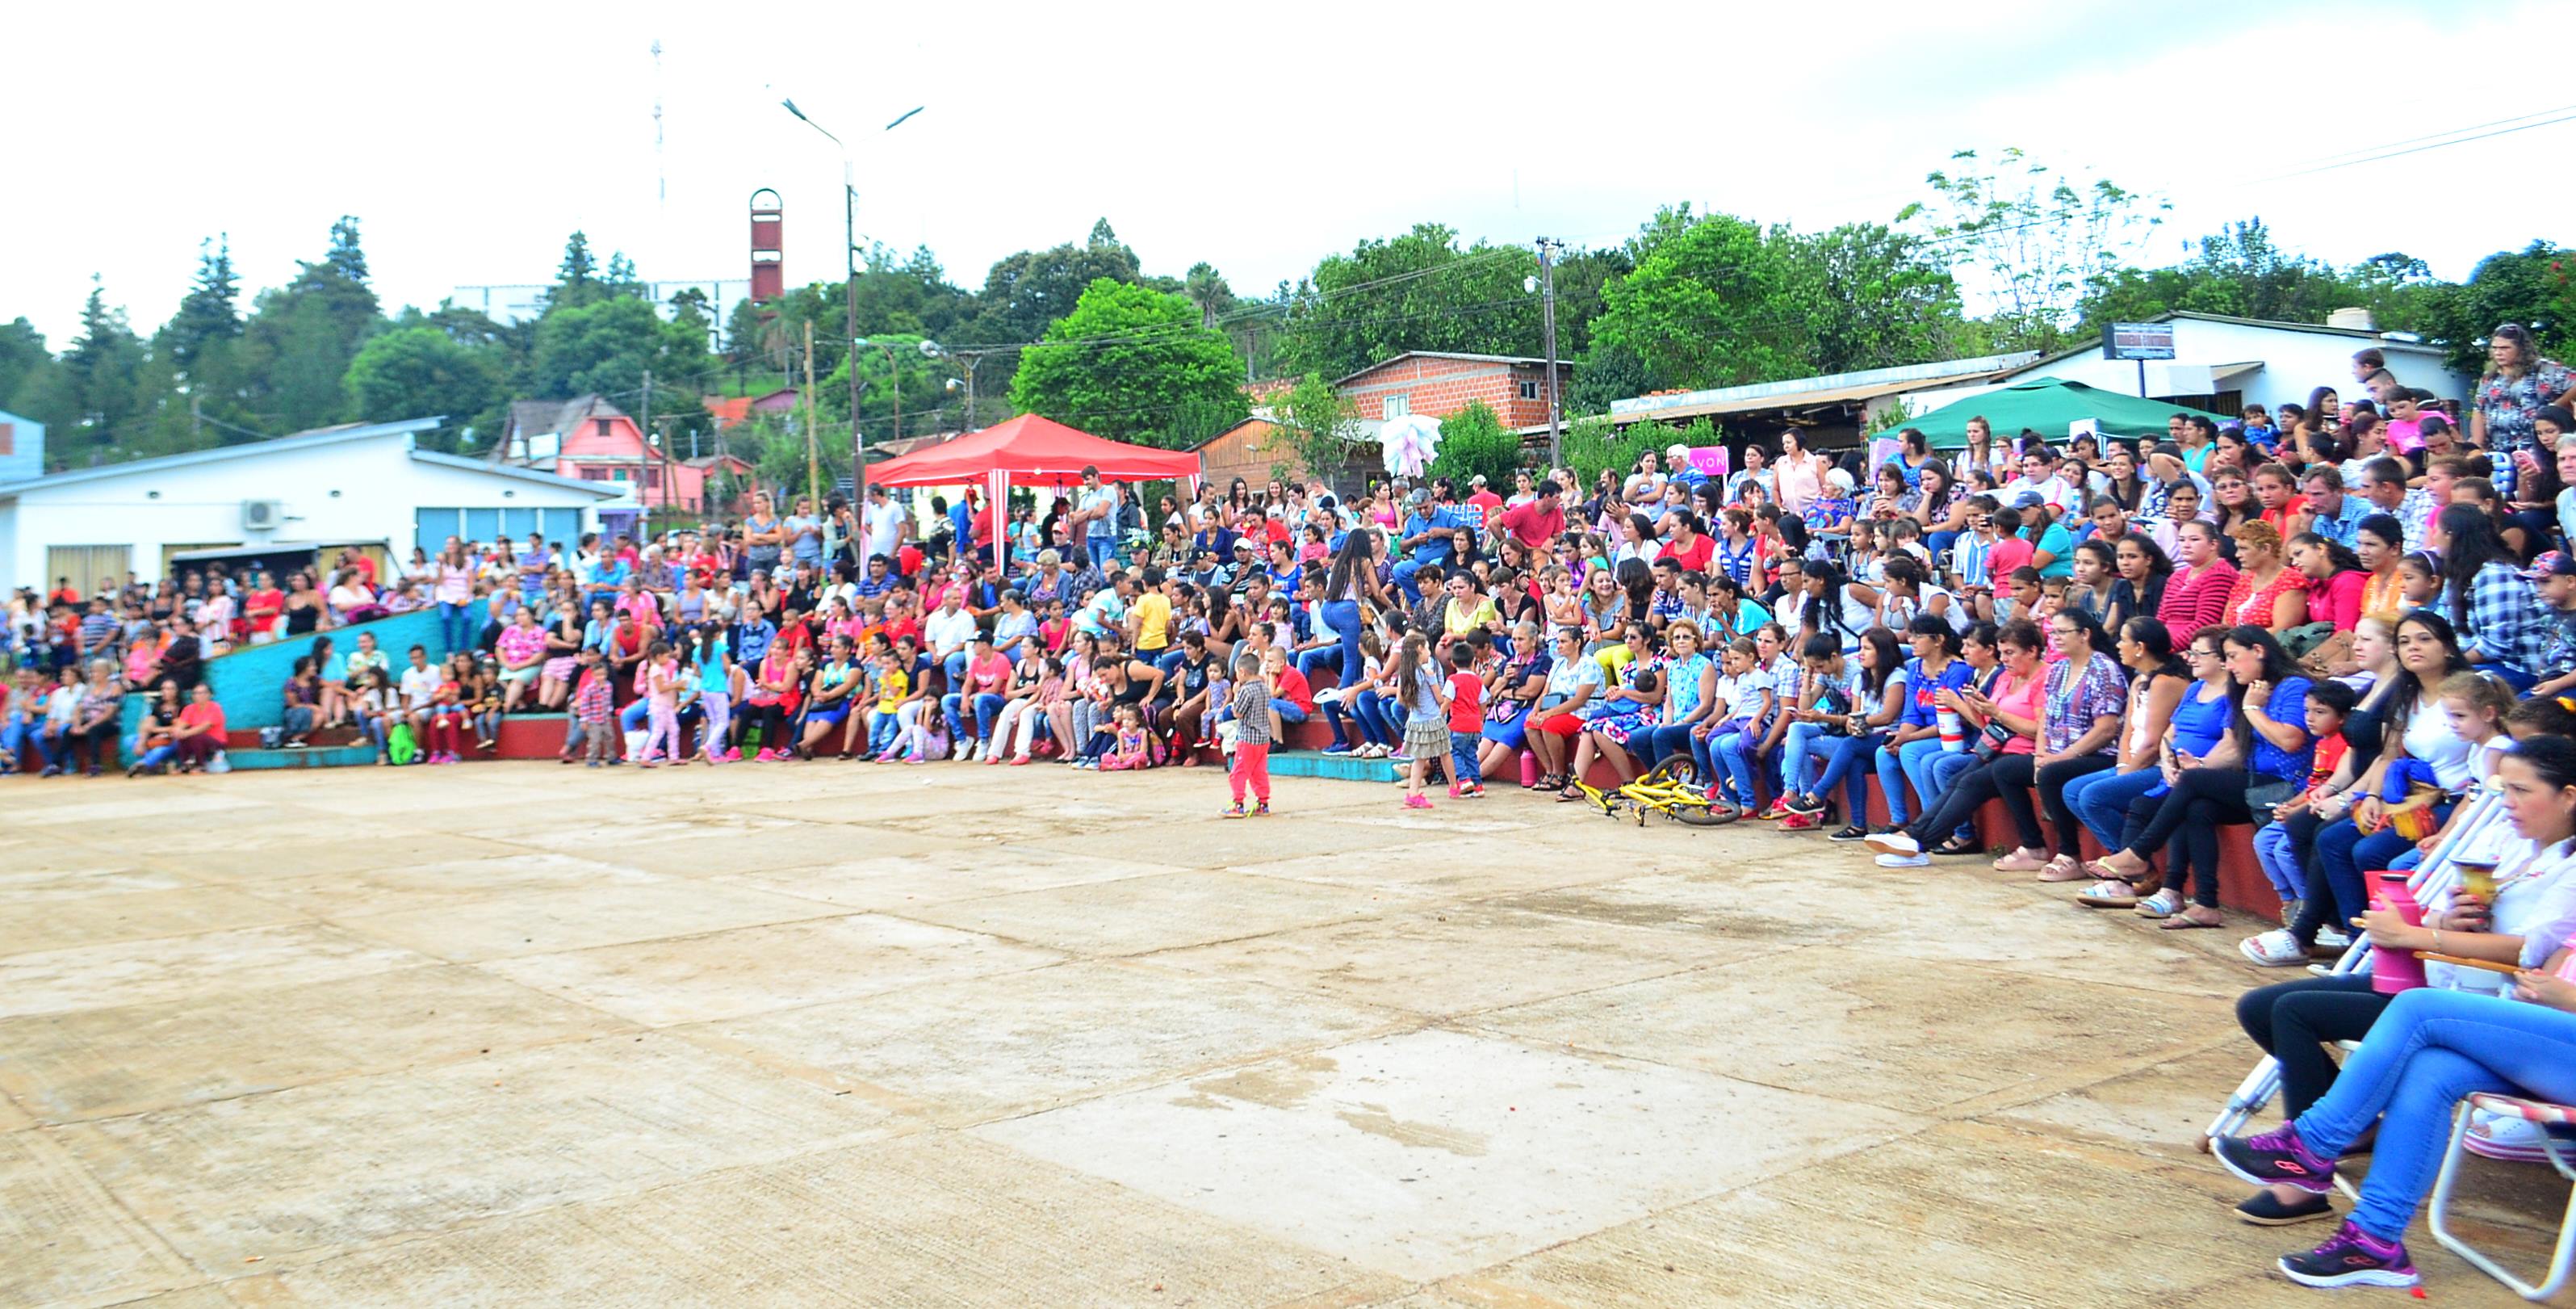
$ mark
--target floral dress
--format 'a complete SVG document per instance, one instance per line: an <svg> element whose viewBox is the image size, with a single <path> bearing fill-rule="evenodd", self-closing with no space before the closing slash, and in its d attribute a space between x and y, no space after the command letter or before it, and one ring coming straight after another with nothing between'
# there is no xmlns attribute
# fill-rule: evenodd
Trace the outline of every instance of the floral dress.
<svg viewBox="0 0 2576 1309"><path fill-rule="evenodd" d="M2507 454L2532 447L2537 439L2534 421L2541 410L2576 385L2576 373L2557 361L2538 359L2519 378L2509 380L2495 372L2480 380L2475 401L2485 418L2487 442L2491 450Z"/></svg>
<svg viewBox="0 0 2576 1309"><path fill-rule="evenodd" d="M1587 730L1599 733L1614 744L1625 747L1634 735L1658 726L1661 721L1661 706L1629 700L1606 702L1603 712L1586 723ZM1659 677L1666 661L1659 657L1632 661L1619 671L1620 687L1635 691L1642 674L1653 670Z"/></svg>

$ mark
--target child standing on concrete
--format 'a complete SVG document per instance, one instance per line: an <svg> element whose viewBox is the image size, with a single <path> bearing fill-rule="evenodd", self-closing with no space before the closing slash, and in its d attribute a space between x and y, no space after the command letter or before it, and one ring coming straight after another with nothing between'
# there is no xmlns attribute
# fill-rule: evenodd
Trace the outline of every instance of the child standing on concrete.
<svg viewBox="0 0 2576 1309"><path fill-rule="evenodd" d="M1423 793L1424 779L1432 760L1446 754L1451 736L1443 704L1450 690L1428 654L1424 637L1418 632L1410 632L1399 643L1395 674L1395 690L1406 710L1405 749L1409 757L1404 808L1428 810L1434 806Z"/></svg>
<svg viewBox="0 0 2576 1309"><path fill-rule="evenodd" d="M582 648L578 655L581 672L570 706L573 716L581 725L587 745L587 766L597 768L610 759L613 734L613 691L610 677L602 665L602 651L596 646ZM561 761L568 764L573 760L568 756Z"/></svg>
<svg viewBox="0 0 2576 1309"><path fill-rule="evenodd" d="M1450 653L1451 672L1447 680L1447 740L1450 762L1450 798L1480 798L1484 795L1479 756L1482 741L1484 680L1475 670L1477 646L1463 639L1453 644Z"/></svg>
<svg viewBox="0 0 2576 1309"><path fill-rule="evenodd" d="M1251 816L1268 816L1271 790L1267 761L1270 742L1271 714L1268 687L1262 676L1260 658L1248 652L1237 656L1234 662L1235 684L1230 704L1236 729L1228 777L1233 803L1220 816L1228 818L1246 817L1245 801L1247 789L1256 800Z"/></svg>
<svg viewBox="0 0 2576 1309"><path fill-rule="evenodd" d="M666 642L655 641L648 652L646 683L649 730L637 760L640 767L654 767L666 759L675 763L681 762L678 708L681 674L670 646Z"/></svg>

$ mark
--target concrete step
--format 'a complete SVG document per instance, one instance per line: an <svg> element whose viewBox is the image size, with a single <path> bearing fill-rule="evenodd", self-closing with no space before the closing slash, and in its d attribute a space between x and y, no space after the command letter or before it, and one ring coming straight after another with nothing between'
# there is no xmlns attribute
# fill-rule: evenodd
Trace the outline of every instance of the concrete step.
<svg viewBox="0 0 2576 1309"><path fill-rule="evenodd" d="M1395 782L1399 776L1396 766L1382 759L1362 759L1345 754L1337 755L1303 751L1271 754L1268 761L1269 771L1275 776L1296 776L1385 783Z"/></svg>
<svg viewBox="0 0 2576 1309"><path fill-rule="evenodd" d="M373 766L378 755L371 744L332 746L313 746L301 749L227 748L224 756L235 770L262 769Z"/></svg>

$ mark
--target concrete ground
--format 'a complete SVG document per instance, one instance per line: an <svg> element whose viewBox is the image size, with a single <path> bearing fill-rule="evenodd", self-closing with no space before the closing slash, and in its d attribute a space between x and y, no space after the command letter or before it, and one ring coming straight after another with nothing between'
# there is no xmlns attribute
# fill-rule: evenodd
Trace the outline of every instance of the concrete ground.
<svg viewBox="0 0 2576 1309"><path fill-rule="evenodd" d="M1277 818L1225 823L1212 770L1102 776L1043 767L800 765L643 772L488 765L118 782L0 782L10 839L0 887L0 1304L330 1305L1596 1306L1754 1304L2316 1304L2267 1268L2327 1229L2253 1230L2227 1213L2243 1192L2190 1144L2251 1061L2228 1005L2257 975L2233 956L2234 932L2163 933L1981 867L1887 874L1861 851L1747 825L1715 832L1620 824L1515 792L1408 814L1378 785L1282 779ZM2543 1169L2479 1166L2476 1228L2533 1267L2560 1202ZM2517 1304L2417 1226L2413 1246L2436 1300Z"/></svg>

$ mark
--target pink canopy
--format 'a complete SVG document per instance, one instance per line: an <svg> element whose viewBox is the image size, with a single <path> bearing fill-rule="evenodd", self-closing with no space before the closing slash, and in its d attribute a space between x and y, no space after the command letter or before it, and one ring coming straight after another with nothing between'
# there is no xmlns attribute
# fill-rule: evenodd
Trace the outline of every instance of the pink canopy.
<svg viewBox="0 0 2576 1309"><path fill-rule="evenodd" d="M1198 455L1105 440L1035 414L1025 414L962 437L870 466L867 481L890 486L936 486L985 483L1001 473L1010 485L1061 487L1077 484L1085 466L1096 467L1105 481L1196 478L1201 470Z"/></svg>

